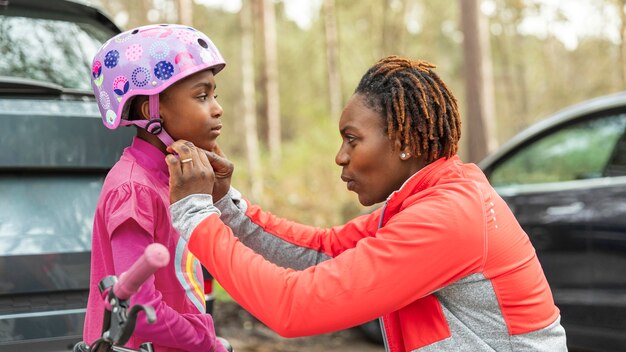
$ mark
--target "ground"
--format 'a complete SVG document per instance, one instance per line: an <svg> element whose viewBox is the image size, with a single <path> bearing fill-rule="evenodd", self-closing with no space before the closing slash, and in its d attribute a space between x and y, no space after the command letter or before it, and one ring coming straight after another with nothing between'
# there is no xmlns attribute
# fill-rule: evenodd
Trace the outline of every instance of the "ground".
<svg viewBox="0 0 626 352"><path fill-rule="evenodd" d="M350 329L323 335L299 338L284 338L277 335L234 302L230 301L217 301L214 308L214 316L218 335L227 339L232 345L235 352L341 352L384 352L384 346L368 342L362 333L356 329Z"/></svg>

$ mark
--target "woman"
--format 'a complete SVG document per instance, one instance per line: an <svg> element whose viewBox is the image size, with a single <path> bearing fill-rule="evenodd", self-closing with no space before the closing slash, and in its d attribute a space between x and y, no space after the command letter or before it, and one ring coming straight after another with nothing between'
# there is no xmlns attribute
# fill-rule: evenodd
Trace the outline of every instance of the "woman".
<svg viewBox="0 0 626 352"><path fill-rule="evenodd" d="M207 193L222 194L229 185L228 177L217 180L215 188L213 171L228 175L229 163L212 153L206 154L186 142L178 141L169 149L184 158L193 158L193 165L177 163L176 158L168 157L173 223L189 241L189 248L237 302L281 335L294 337L324 333L351 327L381 316L387 351L566 351L565 333L549 287L530 241L503 200L498 195L477 166L462 163L456 154L461 128L456 100L428 62L389 57L379 61L366 72L343 112L339 125L343 142L336 157L348 189L355 192L363 206L385 201L381 209L330 229L313 228L275 217L246 202L233 189L214 205ZM231 227L220 226L222 221Z"/></svg>

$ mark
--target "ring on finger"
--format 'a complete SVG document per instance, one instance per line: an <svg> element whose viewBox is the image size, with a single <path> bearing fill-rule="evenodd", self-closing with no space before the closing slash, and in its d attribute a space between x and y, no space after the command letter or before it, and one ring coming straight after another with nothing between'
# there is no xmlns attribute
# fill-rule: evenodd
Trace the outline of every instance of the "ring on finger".
<svg viewBox="0 0 626 352"><path fill-rule="evenodd" d="M190 162L192 162L193 159L191 158L188 158L180 160L181 165L182 164Z"/></svg>

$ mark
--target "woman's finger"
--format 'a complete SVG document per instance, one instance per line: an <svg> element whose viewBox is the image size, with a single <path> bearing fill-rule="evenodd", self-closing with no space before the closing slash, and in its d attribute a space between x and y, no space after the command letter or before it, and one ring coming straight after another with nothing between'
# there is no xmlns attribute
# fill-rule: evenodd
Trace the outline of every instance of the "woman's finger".
<svg viewBox="0 0 626 352"><path fill-rule="evenodd" d="M181 149L187 142L188 141L184 140L181 139L174 142L174 143L167 147L167 151L172 154L179 154L181 153Z"/></svg>
<svg viewBox="0 0 626 352"><path fill-rule="evenodd" d="M194 159L198 160L197 152L195 146L191 142L184 140L178 140L168 147L167 150L178 155L178 163L180 168L183 172L187 172L191 170L193 166ZM193 157L195 153L195 158Z"/></svg>
<svg viewBox="0 0 626 352"><path fill-rule="evenodd" d="M170 188L172 184L172 183L177 184L181 181L182 177L182 172L179 159L174 156L174 155L171 154L166 156L165 160L168 167L170 178Z"/></svg>
<svg viewBox="0 0 626 352"><path fill-rule="evenodd" d="M179 164L180 162L178 158L171 154L168 154L165 159L168 166L169 172L170 170L170 175L172 175L176 177L180 176L180 166Z"/></svg>
<svg viewBox="0 0 626 352"><path fill-rule="evenodd" d="M207 152L203 150L198 150L199 158L201 163L208 169L213 169L212 165L211 165L209 160L207 156Z"/></svg>
<svg viewBox="0 0 626 352"><path fill-rule="evenodd" d="M224 157L219 155L214 152L205 152L207 158L215 172L217 177L221 177L228 176L232 174L234 170L234 165L231 161Z"/></svg>
<svg viewBox="0 0 626 352"><path fill-rule="evenodd" d="M216 143L213 148L210 152L213 152L219 156L226 158L225 154L223 152L217 143Z"/></svg>

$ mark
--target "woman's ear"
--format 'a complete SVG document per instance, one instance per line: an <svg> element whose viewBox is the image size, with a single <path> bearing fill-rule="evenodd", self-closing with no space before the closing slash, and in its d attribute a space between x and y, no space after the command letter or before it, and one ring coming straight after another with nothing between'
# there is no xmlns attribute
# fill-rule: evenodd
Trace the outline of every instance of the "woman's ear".
<svg viewBox="0 0 626 352"><path fill-rule="evenodd" d="M406 148L400 152L400 159L404 161L405 161L411 158L412 156L408 148Z"/></svg>
<svg viewBox="0 0 626 352"><path fill-rule="evenodd" d="M394 143L394 150L398 150L400 159L404 161L410 159L411 155L410 150L407 146L403 146L402 142L397 139L396 139Z"/></svg>

